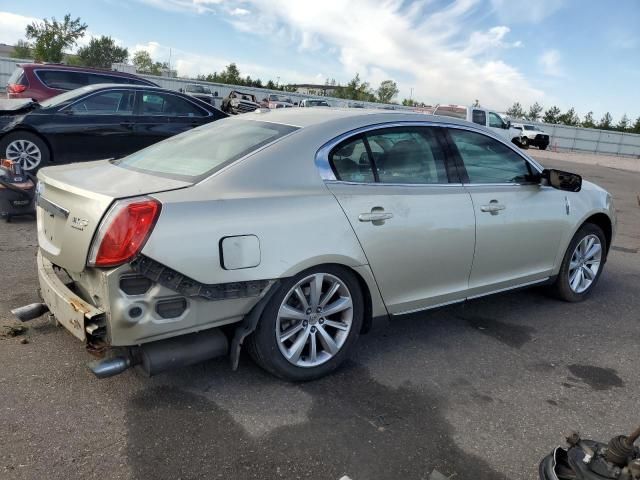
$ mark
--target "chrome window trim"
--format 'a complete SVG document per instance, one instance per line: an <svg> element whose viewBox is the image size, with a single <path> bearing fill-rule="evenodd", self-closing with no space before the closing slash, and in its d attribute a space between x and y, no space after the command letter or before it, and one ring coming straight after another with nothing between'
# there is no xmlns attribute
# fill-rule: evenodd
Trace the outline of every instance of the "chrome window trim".
<svg viewBox="0 0 640 480"><path fill-rule="evenodd" d="M354 185L370 185L382 186L386 185L401 186L440 186L463 185L456 183L410 184L392 184L381 182L371 182L363 183L338 180L335 175L329 161L329 155L332 149L343 141L360 134L380 129L400 127L424 127L455 128L481 134L498 141L516 153L533 167L538 173L542 173L543 167L533 159L520 152L515 145L510 144L503 139L489 131L485 131L485 127L477 128L475 124L463 125L445 122L423 121L395 121L369 125L351 130L335 137L321 146L316 153L314 162L321 178L326 182ZM510 183L494 184L479 184L465 183L464 186L506 186L533 185L529 183L525 184Z"/></svg>
<svg viewBox="0 0 640 480"><path fill-rule="evenodd" d="M135 85L144 87L147 86L157 86L144 79L118 75L114 75L108 72L104 73L100 72L101 73L61 69L53 69L44 67L46 68L37 68L32 71L39 81L48 88L55 90L70 91L74 89L67 89L52 87L47 84L39 75L39 72L44 71L52 71L72 73L77 73L95 76L107 76L114 78L132 80L139 81L140 83L122 83L123 86L128 85ZM80 87L89 86L98 84L87 84ZM149 82L147 83L142 83L143 82Z"/></svg>

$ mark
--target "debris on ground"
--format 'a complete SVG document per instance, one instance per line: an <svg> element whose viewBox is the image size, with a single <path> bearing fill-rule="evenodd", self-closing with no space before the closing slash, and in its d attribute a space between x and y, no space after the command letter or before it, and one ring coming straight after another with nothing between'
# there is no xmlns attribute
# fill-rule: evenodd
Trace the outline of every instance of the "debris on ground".
<svg viewBox="0 0 640 480"><path fill-rule="evenodd" d="M20 341L20 344L28 344L29 342L30 341L26 338L22 338Z"/></svg>
<svg viewBox="0 0 640 480"><path fill-rule="evenodd" d="M25 334L27 330L27 327L22 325L2 325L0 328L0 338L4 337L5 338L11 338L19 336Z"/></svg>

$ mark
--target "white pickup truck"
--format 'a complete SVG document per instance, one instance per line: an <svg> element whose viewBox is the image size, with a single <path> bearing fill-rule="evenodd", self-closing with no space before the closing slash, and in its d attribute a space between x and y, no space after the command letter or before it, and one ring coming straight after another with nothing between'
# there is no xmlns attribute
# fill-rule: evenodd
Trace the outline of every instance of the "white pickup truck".
<svg viewBox="0 0 640 480"><path fill-rule="evenodd" d="M458 105L438 105L434 111L433 115L447 116L465 120L487 127L505 139L520 146L520 138L522 131L518 129L512 128L509 120L504 120L501 115L496 112L479 107L470 107Z"/></svg>

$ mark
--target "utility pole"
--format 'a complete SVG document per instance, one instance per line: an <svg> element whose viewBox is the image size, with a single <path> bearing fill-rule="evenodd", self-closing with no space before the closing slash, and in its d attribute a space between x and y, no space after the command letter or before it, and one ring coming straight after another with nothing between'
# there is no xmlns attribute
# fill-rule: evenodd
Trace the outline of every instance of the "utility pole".
<svg viewBox="0 0 640 480"><path fill-rule="evenodd" d="M413 91L413 87L411 87L410 90L410 100L412 100Z"/></svg>

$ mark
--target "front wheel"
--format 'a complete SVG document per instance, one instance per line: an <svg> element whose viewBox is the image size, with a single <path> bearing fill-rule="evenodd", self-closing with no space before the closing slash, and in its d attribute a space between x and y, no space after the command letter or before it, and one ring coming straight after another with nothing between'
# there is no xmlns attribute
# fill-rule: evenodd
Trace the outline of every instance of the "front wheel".
<svg viewBox="0 0 640 480"><path fill-rule="evenodd" d="M520 140L520 147L524 149L527 149L529 145L529 142L527 137L521 137Z"/></svg>
<svg viewBox="0 0 640 480"><path fill-rule="evenodd" d="M311 268L285 281L267 304L256 330L249 341L249 351L254 360L263 368L281 378L293 381L307 381L325 376L339 366L348 356L359 335L363 320L363 297L358 281L352 272L340 266L328 265Z"/></svg>
<svg viewBox="0 0 640 480"><path fill-rule="evenodd" d="M539 149L542 150L546 150L547 148L547 144L543 144L539 146Z"/></svg>
<svg viewBox="0 0 640 480"><path fill-rule="evenodd" d="M600 276L605 262L607 249L606 238L601 228L596 225L587 223L580 228L573 238L565 254L562 265L557 278L552 288L553 293L561 299L571 302L576 302L584 300L590 295Z"/></svg>
<svg viewBox="0 0 640 480"><path fill-rule="evenodd" d="M0 158L5 158L21 165L23 170L35 173L38 169L50 162L51 156L48 146L38 135L25 131L15 131L4 136L0 142Z"/></svg>

